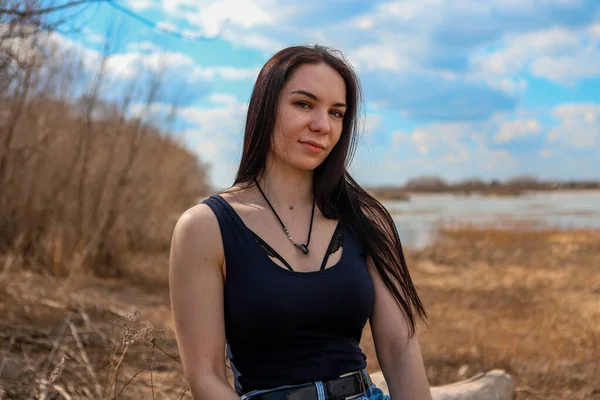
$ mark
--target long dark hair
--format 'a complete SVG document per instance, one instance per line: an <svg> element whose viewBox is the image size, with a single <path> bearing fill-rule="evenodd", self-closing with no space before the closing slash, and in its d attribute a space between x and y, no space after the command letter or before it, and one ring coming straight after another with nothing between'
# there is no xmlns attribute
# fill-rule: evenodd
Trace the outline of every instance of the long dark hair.
<svg viewBox="0 0 600 400"><path fill-rule="evenodd" d="M374 264L383 281L391 292L407 319L412 336L415 330L414 308L422 319L426 319L427 315L411 280L396 227L388 211L350 176L348 167L355 152L359 125L358 116L362 101L362 91L356 74L340 52L324 46L293 46L281 50L271 57L260 71L249 102L241 162L233 185L251 187L265 172L267 156L270 149L280 97L283 87L301 65L324 63L336 70L344 79L346 87L346 111L344 115L342 132L339 141L325 160L315 169L313 179L317 206L326 218L338 219L350 229Z"/></svg>

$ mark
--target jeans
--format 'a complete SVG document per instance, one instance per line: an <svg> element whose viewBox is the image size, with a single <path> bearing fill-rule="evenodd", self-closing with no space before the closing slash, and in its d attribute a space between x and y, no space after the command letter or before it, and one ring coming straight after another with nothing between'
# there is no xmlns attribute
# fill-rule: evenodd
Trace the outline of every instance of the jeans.
<svg viewBox="0 0 600 400"><path fill-rule="evenodd" d="M320 381L315 382L312 382L303 384L283 386L271 389L261 390L256 390L248 393L242 396L241 400L251 399L258 395L278 390L290 388L298 388L313 385L317 386L318 400L325 400L325 390L324 383ZM365 370L361 370L368 383L367 392L362 396L354 398L353 400L391 400L389 395L384 394L381 389L377 388L375 384L373 384L367 371Z"/></svg>

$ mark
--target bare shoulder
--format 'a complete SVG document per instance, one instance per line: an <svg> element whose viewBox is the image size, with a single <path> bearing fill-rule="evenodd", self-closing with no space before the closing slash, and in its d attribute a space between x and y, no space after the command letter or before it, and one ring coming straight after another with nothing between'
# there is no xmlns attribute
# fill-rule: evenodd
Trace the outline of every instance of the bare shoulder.
<svg viewBox="0 0 600 400"><path fill-rule="evenodd" d="M217 218L208 205L204 204L198 204L185 211L179 218L174 229L171 246L171 259L185 261L184 263L178 262L171 264L176 266L188 264L188 261L192 260L203 261L215 263L221 266L223 262L223 249L219 225Z"/></svg>
<svg viewBox="0 0 600 400"><path fill-rule="evenodd" d="M198 204L185 211L179 218L175 226L174 232L174 236L187 236L199 234L202 234L203 238L217 235L209 235L214 229L219 227L217 217L207 204Z"/></svg>
<svg viewBox="0 0 600 400"><path fill-rule="evenodd" d="M251 190L245 187L236 185L218 194L224 199L231 205L245 205L253 202L252 201Z"/></svg>

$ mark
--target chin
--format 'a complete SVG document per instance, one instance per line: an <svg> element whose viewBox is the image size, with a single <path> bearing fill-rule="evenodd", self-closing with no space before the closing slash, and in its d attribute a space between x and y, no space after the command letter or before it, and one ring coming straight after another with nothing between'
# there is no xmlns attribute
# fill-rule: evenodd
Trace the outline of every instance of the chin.
<svg viewBox="0 0 600 400"><path fill-rule="evenodd" d="M295 162L291 162L290 165L297 169L305 171L313 171L320 165L321 165L324 160L317 160L314 159L310 160L295 160Z"/></svg>

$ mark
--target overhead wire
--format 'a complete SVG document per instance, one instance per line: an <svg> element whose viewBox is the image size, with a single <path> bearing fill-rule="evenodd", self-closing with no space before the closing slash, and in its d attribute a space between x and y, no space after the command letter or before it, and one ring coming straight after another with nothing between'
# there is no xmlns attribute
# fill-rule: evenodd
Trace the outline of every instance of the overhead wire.
<svg viewBox="0 0 600 400"><path fill-rule="evenodd" d="M224 21L218 34L210 37L205 35L188 33L170 29L159 26L159 24L135 12L129 8L119 4L115 1L109 0L105 3L114 9L128 16L149 27L162 33L176 37L183 40L188 40L201 42L214 41L220 38L229 20L227 19Z"/></svg>
<svg viewBox="0 0 600 400"><path fill-rule="evenodd" d="M220 39L230 19L225 19L218 34L214 36L210 36L161 27L160 24L145 17L126 6L121 4L115 0L89 0L85 1L74 1L65 5L54 7L55 11L84 5L87 6L94 3L98 5L105 4L117 11L158 32L175 37L182 40L201 42L211 42ZM43 26L46 30L50 31L54 30L62 34L69 34L65 31L63 31L57 26L60 24L54 24L54 26Z"/></svg>

